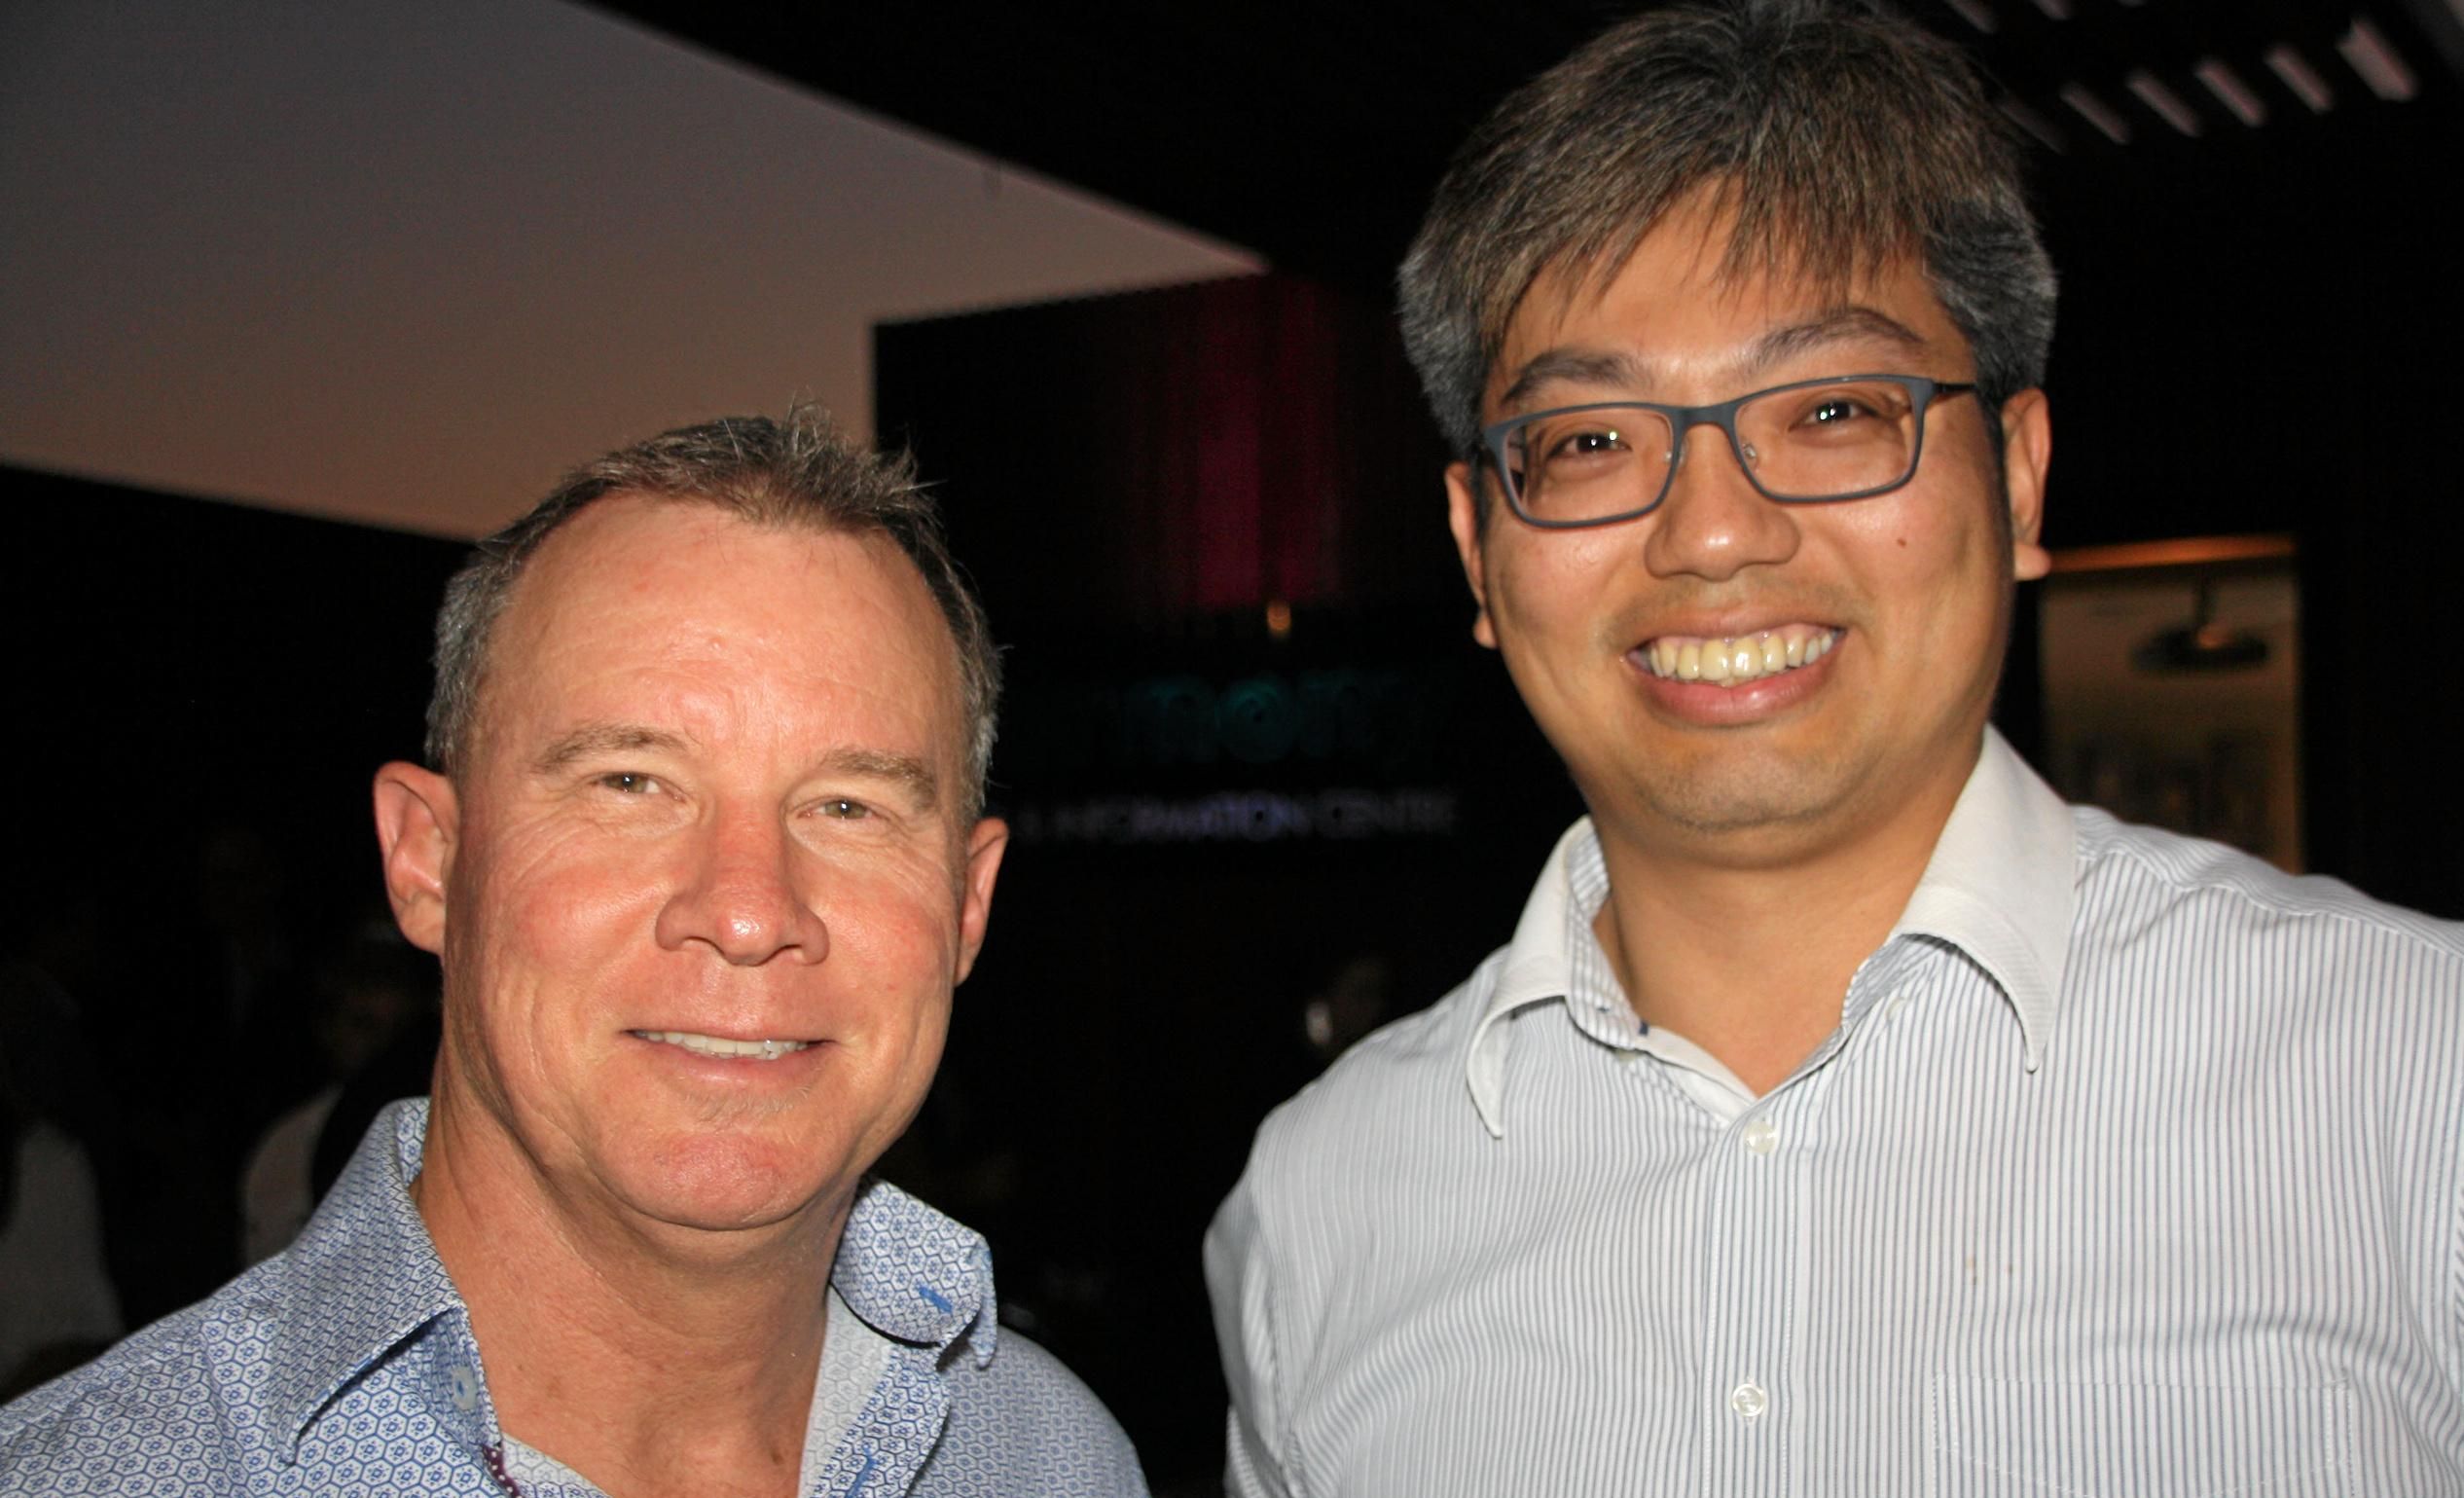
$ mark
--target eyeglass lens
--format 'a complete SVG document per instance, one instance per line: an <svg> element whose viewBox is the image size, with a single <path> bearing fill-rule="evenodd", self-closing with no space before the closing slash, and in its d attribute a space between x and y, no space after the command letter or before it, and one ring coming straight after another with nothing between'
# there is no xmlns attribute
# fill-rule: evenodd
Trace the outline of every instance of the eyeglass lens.
<svg viewBox="0 0 2464 1498"><path fill-rule="evenodd" d="M1918 420L1909 389L1879 380L1769 391L1741 404L1733 418L1740 457L1757 489L1776 500L1822 500L1896 487L1912 475L1918 445ZM1645 510L1662 494L1675 455L1673 424L1666 414L1645 407L1608 406L1540 415L1516 428L1505 440L1509 476L1522 508L1536 520L1563 524ZM1691 439L1702 442L1707 434L1697 427Z"/></svg>

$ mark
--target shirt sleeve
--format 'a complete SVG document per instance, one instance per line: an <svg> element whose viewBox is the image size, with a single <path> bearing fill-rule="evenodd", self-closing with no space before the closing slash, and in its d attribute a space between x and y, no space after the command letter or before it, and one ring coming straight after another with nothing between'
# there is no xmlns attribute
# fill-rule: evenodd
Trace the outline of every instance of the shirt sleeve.
<svg viewBox="0 0 2464 1498"><path fill-rule="evenodd" d="M1205 1268L1230 1406L1227 1417L1225 1489L1230 1498L1300 1498L1300 1490L1283 1460L1286 1437L1277 1367L1266 1248L1260 1232L1250 1178L1246 1175L1218 1211L1205 1241Z"/></svg>

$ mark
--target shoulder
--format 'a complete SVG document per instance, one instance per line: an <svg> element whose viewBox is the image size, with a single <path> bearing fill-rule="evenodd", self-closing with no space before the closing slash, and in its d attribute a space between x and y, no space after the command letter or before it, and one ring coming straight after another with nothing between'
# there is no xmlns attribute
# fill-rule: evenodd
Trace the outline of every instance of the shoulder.
<svg viewBox="0 0 2464 1498"><path fill-rule="evenodd" d="M1352 1046L1320 1077L1269 1114L1257 1132L1249 1168L1249 1183L1260 1186L1327 1170L1377 1173L1392 1151L1414 1151L1439 1129L1481 1131L1466 1070L1471 1043L1497 987L1496 975L1505 954L1504 949L1492 954L1468 980L1427 1008L1388 1024Z"/></svg>
<svg viewBox="0 0 2464 1498"><path fill-rule="evenodd" d="M1245 1172L1213 1220L1205 1244L1205 1261L1219 1325L1243 1302L1297 1268L1344 1260L1346 1243L1377 1227L1396 1192L1421 1193L1431 1176L1487 1157L1487 1135L1472 1098L1466 1066L1470 1047L1496 988L1503 949L1431 1007L1394 1022L1359 1041L1302 1091L1276 1109L1260 1125Z"/></svg>
<svg viewBox="0 0 2464 1498"><path fill-rule="evenodd" d="M1431 1107L1459 1108L1464 1120L1477 1127L1466 1081L1466 1063L1471 1041L1496 987L1496 973L1505 955L1503 949L1491 955L1469 978L1429 1007L1385 1025L1348 1049L1321 1076L1269 1114L1259 1132L1259 1151L1288 1143L1306 1146L1328 1134L1353 1135L1358 1129L1391 1123L1397 1118L1396 1105L1408 1099L1417 1105L1403 1110L1406 1116Z"/></svg>
<svg viewBox="0 0 2464 1498"><path fill-rule="evenodd" d="M2332 877L2292 875L2247 854L2215 842L2120 822L2100 810L2075 807L2084 922L2091 922L2120 941L2161 933L2226 950L2273 945L2360 956L2373 953L2453 985L2464 976L2464 926L2377 900Z"/></svg>
<svg viewBox="0 0 2464 1498"><path fill-rule="evenodd" d="M2117 822L2099 811L2080 809L2078 903L2061 1004L2087 1026L2159 1053L2292 1078L2311 1078L2358 1107L2451 1110L2464 1070L2464 927L2373 899L2331 877L2292 875L2224 845Z"/></svg>
<svg viewBox="0 0 2464 1498"><path fill-rule="evenodd" d="M948 1422L930 1464L915 1490L918 1495L1033 1493L1125 1498L1147 1491L1134 1449L1125 1434L1100 1400L1055 1357L1016 1330L1000 1328L990 1359L979 1361L963 1337L945 1358L945 1377L950 1396Z"/></svg>
<svg viewBox="0 0 2464 1498"><path fill-rule="evenodd" d="M210 1299L138 1332L91 1362L0 1408L0 1498L69 1491L108 1494L210 1490L224 1482L233 1447L227 1403L218 1389L207 1343L209 1319L216 1301Z"/></svg>

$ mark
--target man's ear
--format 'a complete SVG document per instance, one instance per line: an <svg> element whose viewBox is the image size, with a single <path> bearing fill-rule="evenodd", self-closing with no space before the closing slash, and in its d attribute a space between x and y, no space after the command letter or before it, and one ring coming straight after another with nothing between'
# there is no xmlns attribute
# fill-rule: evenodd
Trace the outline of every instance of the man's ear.
<svg viewBox="0 0 2464 1498"><path fill-rule="evenodd" d="M2003 407L2004 475L2013 540L2012 575L2021 582L2043 578L2050 569L2049 554L2041 542L2044 499L2051 449L2048 401L2042 389L2030 388L2013 395Z"/></svg>
<svg viewBox="0 0 2464 1498"><path fill-rule="evenodd" d="M987 934L992 897L1010 833L1005 822L996 818L981 819L970 833L961 892L960 948L954 981L962 982L970 972Z"/></svg>
<svg viewBox="0 0 2464 1498"><path fill-rule="evenodd" d="M398 761L381 766L374 781L373 799L384 879L395 919L404 935L415 945L432 953L442 954L447 919L447 890L458 830L458 806L453 783L445 777L417 765Z"/></svg>
<svg viewBox="0 0 2464 1498"><path fill-rule="evenodd" d="M1449 523L1465 573L1478 610L1472 629L1474 639L1485 646L1496 649L1498 643L1495 629L1487 608L1484 567L1481 550L1480 498L1476 474L1469 463L1459 461L1446 468L1445 477L1449 505Z"/></svg>

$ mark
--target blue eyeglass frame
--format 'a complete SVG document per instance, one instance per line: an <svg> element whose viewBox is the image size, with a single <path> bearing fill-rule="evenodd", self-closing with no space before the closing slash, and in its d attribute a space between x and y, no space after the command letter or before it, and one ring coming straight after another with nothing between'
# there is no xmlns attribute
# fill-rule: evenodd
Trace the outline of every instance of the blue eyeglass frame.
<svg viewBox="0 0 2464 1498"><path fill-rule="evenodd" d="M1698 424L1721 429L1749 483L1764 499L1783 504L1814 504L1852 501L1892 492L1912 482L1923 455L1927 415L1935 399L1975 392L1977 384L1898 374L1852 374L1798 381L1750 392L1721 403L1688 407L1635 400L1592 402L1519 415L1482 428L1483 452L1496 473L1508 505L1522 522L1540 529L1577 530L1620 523L1647 515L1663 503L1672 487L1688 432ZM1737 412L1747 403L1787 391L1879 381L1899 385L1908 392L1916 430L1907 472L1892 483L1843 494L1789 497L1772 493L1756 477L1735 425ZM1660 490L1642 507L1602 517L1574 520L1544 520L1528 512L1507 464L1506 440L1517 428L1549 417L1611 409L1651 411L1664 417L1671 424L1671 457Z"/></svg>

